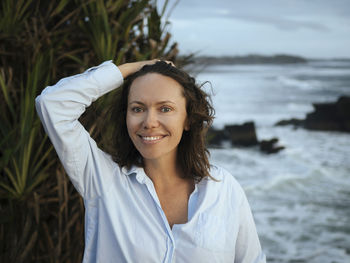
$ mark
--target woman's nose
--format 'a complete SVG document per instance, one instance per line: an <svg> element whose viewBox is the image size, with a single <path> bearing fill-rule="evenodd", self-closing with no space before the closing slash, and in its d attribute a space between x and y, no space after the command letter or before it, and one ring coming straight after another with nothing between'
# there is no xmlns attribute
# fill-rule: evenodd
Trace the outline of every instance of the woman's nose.
<svg viewBox="0 0 350 263"><path fill-rule="evenodd" d="M157 114L153 111L152 112L151 110L146 112L143 125L145 129L149 129L153 128L158 127L159 123Z"/></svg>

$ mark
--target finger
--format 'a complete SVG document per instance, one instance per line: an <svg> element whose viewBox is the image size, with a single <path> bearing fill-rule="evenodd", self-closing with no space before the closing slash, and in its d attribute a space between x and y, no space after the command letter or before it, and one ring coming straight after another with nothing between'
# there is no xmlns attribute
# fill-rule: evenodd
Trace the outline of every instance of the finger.
<svg viewBox="0 0 350 263"><path fill-rule="evenodd" d="M174 63L172 61L168 61L167 59L166 63L168 63L169 65L169 63L174 67L176 67Z"/></svg>
<svg viewBox="0 0 350 263"><path fill-rule="evenodd" d="M168 60L154 59L150 61L154 62L153 63L161 62L162 61L167 62L165 63L172 65L170 66L176 67L174 63L172 61Z"/></svg>

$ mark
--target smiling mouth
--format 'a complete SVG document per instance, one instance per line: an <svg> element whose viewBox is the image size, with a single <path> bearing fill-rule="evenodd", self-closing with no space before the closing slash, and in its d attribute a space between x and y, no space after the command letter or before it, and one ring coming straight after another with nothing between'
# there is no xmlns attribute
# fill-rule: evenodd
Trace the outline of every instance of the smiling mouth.
<svg viewBox="0 0 350 263"><path fill-rule="evenodd" d="M149 143L159 141L161 139L165 137L166 136L143 136L139 135L139 136L142 140L146 142L151 142Z"/></svg>

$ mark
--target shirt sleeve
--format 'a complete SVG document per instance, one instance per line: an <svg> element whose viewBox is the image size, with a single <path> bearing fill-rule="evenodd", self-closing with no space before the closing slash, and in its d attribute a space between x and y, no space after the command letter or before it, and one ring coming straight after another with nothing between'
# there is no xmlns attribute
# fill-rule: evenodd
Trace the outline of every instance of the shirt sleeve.
<svg viewBox="0 0 350 263"><path fill-rule="evenodd" d="M242 195L243 195L239 211L240 211L238 237L237 235L235 258L235 263L266 263L266 259L265 255L262 251L253 217L249 204L243 189L242 190Z"/></svg>
<svg viewBox="0 0 350 263"><path fill-rule="evenodd" d="M36 99L36 108L40 119L66 171L75 187L84 198L90 198L101 193L101 178L95 175L111 176L113 168L115 164L109 156L98 148L95 142L81 124L78 119L84 112L87 107L101 96L118 87L123 83L123 77L117 66L110 61L107 61L96 67L91 68L80 74L62 79L55 85L46 87Z"/></svg>

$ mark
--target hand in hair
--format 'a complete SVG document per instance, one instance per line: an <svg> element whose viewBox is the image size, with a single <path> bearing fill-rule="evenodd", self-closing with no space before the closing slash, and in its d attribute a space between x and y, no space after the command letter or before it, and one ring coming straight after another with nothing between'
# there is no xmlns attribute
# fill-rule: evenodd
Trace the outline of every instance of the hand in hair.
<svg viewBox="0 0 350 263"><path fill-rule="evenodd" d="M159 59L155 59L151 60L141 61L136 62L126 63L118 66L118 67L122 74L124 79L131 74L136 72L146 65L150 65L154 64L159 61L162 61ZM174 63L170 61L164 61L168 63L175 67Z"/></svg>

